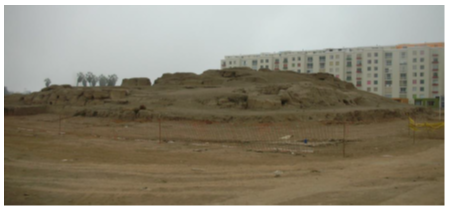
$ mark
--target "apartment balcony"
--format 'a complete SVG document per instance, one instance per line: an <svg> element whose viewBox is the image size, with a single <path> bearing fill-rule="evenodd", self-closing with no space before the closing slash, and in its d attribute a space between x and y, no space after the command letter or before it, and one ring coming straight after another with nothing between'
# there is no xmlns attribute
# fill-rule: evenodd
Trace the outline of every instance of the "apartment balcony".
<svg viewBox="0 0 450 213"><path fill-rule="evenodd" d="M433 54L432 57L438 57L438 54Z"/></svg>
<svg viewBox="0 0 450 213"><path fill-rule="evenodd" d="M431 78L436 79L438 78L438 76L434 76Z"/></svg>
<svg viewBox="0 0 450 213"><path fill-rule="evenodd" d="M275 61L275 64L279 64L279 62L277 61Z"/></svg>
<svg viewBox="0 0 450 213"><path fill-rule="evenodd" d="M361 57L357 57L357 60L361 60L363 58Z"/></svg>
<svg viewBox="0 0 450 213"><path fill-rule="evenodd" d="M406 87L408 85L404 83L401 83L400 86L402 87Z"/></svg>
<svg viewBox="0 0 450 213"><path fill-rule="evenodd" d="M361 71L356 71L356 73L361 74L363 72Z"/></svg>
<svg viewBox="0 0 450 213"><path fill-rule="evenodd" d="M347 64L347 65L345 66L349 68L353 66L351 64Z"/></svg>
<svg viewBox="0 0 450 213"><path fill-rule="evenodd" d="M432 62L432 64L436 64L440 63L436 60Z"/></svg>
<svg viewBox="0 0 450 213"><path fill-rule="evenodd" d="M434 84L431 85L433 86L438 86L438 83L434 83Z"/></svg>
<svg viewBox="0 0 450 213"><path fill-rule="evenodd" d="M361 64L357 64L357 67L361 67L363 65Z"/></svg>
<svg viewBox="0 0 450 213"><path fill-rule="evenodd" d="M400 93L399 98L407 98L407 94L404 94Z"/></svg>
<svg viewBox="0 0 450 213"><path fill-rule="evenodd" d="M363 86L360 84L355 85L358 87L359 87Z"/></svg>
<svg viewBox="0 0 450 213"><path fill-rule="evenodd" d="M432 71L438 71L438 69L432 69Z"/></svg>
<svg viewBox="0 0 450 213"><path fill-rule="evenodd" d="M348 57L347 56L346 60L352 60L352 58Z"/></svg>
<svg viewBox="0 0 450 213"><path fill-rule="evenodd" d="M358 80L362 80L362 78L360 77L355 78Z"/></svg>

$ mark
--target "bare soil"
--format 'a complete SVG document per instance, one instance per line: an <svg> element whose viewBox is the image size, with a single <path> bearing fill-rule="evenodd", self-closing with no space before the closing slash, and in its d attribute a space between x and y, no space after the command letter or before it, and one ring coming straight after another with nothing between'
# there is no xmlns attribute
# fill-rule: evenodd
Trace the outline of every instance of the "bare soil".
<svg viewBox="0 0 450 213"><path fill-rule="evenodd" d="M183 123L174 121L162 124L164 143L158 143L158 122L112 120L103 118L76 117L62 121L62 135L58 134L59 129L58 116L53 113L27 116L4 116L4 201L6 205L294 205L444 205L444 131L430 134L417 134L414 141L408 133L405 119L351 126L348 134L354 138L346 143L346 157L342 157L343 143L320 147L308 147L304 149L315 149L312 153L255 152L259 146L267 149L267 145L255 142L241 143L232 142L232 130L217 131L216 137L223 140L214 141L205 132L183 129ZM288 134L299 137L296 133L300 129L296 122L286 122L275 136L266 136L267 141ZM334 129L334 126L313 127L309 132L317 138L324 133L324 128ZM258 138L261 132L251 128L246 130L248 138ZM191 131L191 138L173 132ZM342 128L338 126L332 131L328 135L338 134ZM209 124L211 129L218 128L222 125ZM288 130L296 125L298 129ZM169 128L173 134L167 134Z"/></svg>

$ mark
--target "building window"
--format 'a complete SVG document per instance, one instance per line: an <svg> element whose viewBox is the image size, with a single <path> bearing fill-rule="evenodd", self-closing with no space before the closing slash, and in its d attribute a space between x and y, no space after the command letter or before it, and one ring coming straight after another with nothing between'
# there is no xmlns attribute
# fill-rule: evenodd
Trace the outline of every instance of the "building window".
<svg viewBox="0 0 450 213"><path fill-rule="evenodd" d="M392 65L392 61L391 60L387 60L386 63L387 67L388 66Z"/></svg>
<svg viewBox="0 0 450 213"><path fill-rule="evenodd" d="M392 53L385 53L385 57L387 58L391 58L392 57Z"/></svg>
<svg viewBox="0 0 450 213"><path fill-rule="evenodd" d="M230 60L229 62L230 66L232 63Z"/></svg>
<svg viewBox="0 0 450 213"><path fill-rule="evenodd" d="M367 85L371 85L371 81L369 81L371 80L367 81Z"/></svg>
<svg viewBox="0 0 450 213"><path fill-rule="evenodd" d="M415 91L413 92L417 91L417 87L412 87L412 91Z"/></svg>
<svg viewBox="0 0 450 213"><path fill-rule="evenodd" d="M420 62L424 62L424 58L420 58Z"/></svg>
<svg viewBox="0 0 450 213"><path fill-rule="evenodd" d="M329 72L333 72L333 69L331 68L330 67Z"/></svg>
<svg viewBox="0 0 450 213"><path fill-rule="evenodd" d="M300 57L297 58L299 62L301 59L301 57Z"/></svg>
<svg viewBox="0 0 450 213"><path fill-rule="evenodd" d="M413 62L417 62L417 58L413 58Z"/></svg>
<svg viewBox="0 0 450 213"><path fill-rule="evenodd" d="M367 91L370 92L371 92L371 88L369 87L367 87Z"/></svg>
<svg viewBox="0 0 450 213"><path fill-rule="evenodd" d="M374 92L377 92L378 91L378 87L374 87Z"/></svg>
<svg viewBox="0 0 450 213"><path fill-rule="evenodd" d="M288 61L287 57L286 59L285 57L283 60L283 63L287 63Z"/></svg>
<svg viewBox="0 0 450 213"><path fill-rule="evenodd" d="M374 77L377 78L378 76L377 72L376 74L375 72Z"/></svg>
<svg viewBox="0 0 450 213"><path fill-rule="evenodd" d="M371 53L367 53L367 57L371 57Z"/></svg>
<svg viewBox="0 0 450 213"><path fill-rule="evenodd" d="M420 80L420 84L424 84L424 80Z"/></svg>
<svg viewBox="0 0 450 213"><path fill-rule="evenodd" d="M261 58L260 63L263 63L263 59L262 60Z"/></svg>
<svg viewBox="0 0 450 213"><path fill-rule="evenodd" d="M307 61L309 62L313 62L313 58L312 57L308 57Z"/></svg>
<svg viewBox="0 0 450 213"><path fill-rule="evenodd" d="M401 79L405 79L407 77L406 74L407 73L401 73L400 76Z"/></svg>
<svg viewBox="0 0 450 213"><path fill-rule="evenodd" d="M424 55L424 50L421 50L420 53L420 55Z"/></svg>
<svg viewBox="0 0 450 213"><path fill-rule="evenodd" d="M246 61L243 61L243 65L246 65Z"/></svg>
<svg viewBox="0 0 450 213"><path fill-rule="evenodd" d="M403 59L406 58L406 52L402 52L401 55L402 60Z"/></svg>
<svg viewBox="0 0 450 213"><path fill-rule="evenodd" d="M423 92L424 91L424 87L420 87L420 91Z"/></svg>
<svg viewBox="0 0 450 213"><path fill-rule="evenodd" d="M295 63L292 63L292 67L295 67Z"/></svg>
<svg viewBox="0 0 450 213"><path fill-rule="evenodd" d="M400 92L403 93L407 92L406 91L406 88L402 87L404 88L400 88Z"/></svg>
<svg viewBox="0 0 450 213"><path fill-rule="evenodd" d="M296 64L299 66L297 67L301 67L301 63Z"/></svg>
<svg viewBox="0 0 450 213"><path fill-rule="evenodd" d="M336 61L335 64L337 66L339 66L340 62L339 64L339 61Z"/></svg>
<svg viewBox="0 0 450 213"><path fill-rule="evenodd" d="M417 84L417 80L413 80L412 84L413 82L413 84Z"/></svg>
<svg viewBox="0 0 450 213"><path fill-rule="evenodd" d="M333 62L329 62L329 65L332 66L333 66Z"/></svg>
<svg viewBox="0 0 450 213"><path fill-rule="evenodd" d="M329 55L331 56L328 58L333 59L333 55Z"/></svg>
<svg viewBox="0 0 450 213"><path fill-rule="evenodd" d="M369 70L367 71L371 71L371 67L366 68Z"/></svg>
<svg viewBox="0 0 450 213"><path fill-rule="evenodd" d="M417 77L417 73L415 71L413 74L413 77Z"/></svg>
<svg viewBox="0 0 450 213"><path fill-rule="evenodd" d="M293 56L292 61L295 61L295 57L294 58Z"/></svg>
<svg viewBox="0 0 450 213"><path fill-rule="evenodd" d="M374 57L378 57L378 53L374 53Z"/></svg>
<svg viewBox="0 0 450 213"><path fill-rule="evenodd" d="M368 64L371 64L371 60L368 60Z"/></svg>
<svg viewBox="0 0 450 213"><path fill-rule="evenodd" d="M378 85L378 80L374 80L374 85Z"/></svg>
<svg viewBox="0 0 450 213"><path fill-rule="evenodd" d="M267 65L264 67L267 69L270 67Z"/></svg>
<svg viewBox="0 0 450 213"><path fill-rule="evenodd" d="M420 68L420 70L424 70L424 65L421 65Z"/></svg>
<svg viewBox="0 0 450 213"><path fill-rule="evenodd" d="M413 65L412 69L413 67L413 70L417 70L417 65Z"/></svg>
<svg viewBox="0 0 450 213"><path fill-rule="evenodd" d="M412 53L414 56L417 55L417 51L413 51L413 53Z"/></svg>
<svg viewBox="0 0 450 213"><path fill-rule="evenodd" d="M266 63L270 62L268 61L270 60L266 59Z"/></svg>
<svg viewBox="0 0 450 213"><path fill-rule="evenodd" d="M438 73L433 73L433 78L438 78Z"/></svg>
<svg viewBox="0 0 450 213"><path fill-rule="evenodd" d="M298 69L298 73L301 73L301 69Z"/></svg>
<svg viewBox="0 0 450 213"><path fill-rule="evenodd" d="M376 71L378 71L378 67L375 66L374 69Z"/></svg>
<svg viewBox="0 0 450 213"><path fill-rule="evenodd" d="M378 60L374 60L374 63L377 64L378 64Z"/></svg>
<svg viewBox="0 0 450 213"><path fill-rule="evenodd" d="M424 72L421 72L420 75L420 77L424 77Z"/></svg>

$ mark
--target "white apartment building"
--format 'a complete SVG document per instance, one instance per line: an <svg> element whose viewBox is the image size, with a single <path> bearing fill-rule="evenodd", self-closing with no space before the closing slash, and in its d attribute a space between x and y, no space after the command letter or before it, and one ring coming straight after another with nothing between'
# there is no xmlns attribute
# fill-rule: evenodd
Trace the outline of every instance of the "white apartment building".
<svg viewBox="0 0 450 213"><path fill-rule="evenodd" d="M383 46L348 48L329 49L305 51L286 51L275 53L264 53L253 55L225 56L225 59L221 60L221 69L236 67L249 67L255 70L265 68L277 71L285 71L289 70L301 73L315 73L324 72L332 74L337 78L352 83L359 89L390 98L407 98L410 104L414 104L414 98L434 98L438 96L444 96L444 43L407 44L403 44L392 46Z"/></svg>

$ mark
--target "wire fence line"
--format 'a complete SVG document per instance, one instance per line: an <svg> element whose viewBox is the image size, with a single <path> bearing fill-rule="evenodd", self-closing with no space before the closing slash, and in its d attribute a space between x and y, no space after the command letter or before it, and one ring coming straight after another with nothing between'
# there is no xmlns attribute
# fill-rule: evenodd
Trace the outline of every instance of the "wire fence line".
<svg viewBox="0 0 450 213"><path fill-rule="evenodd" d="M167 120L158 119L129 121L114 119L106 119L64 116L60 115L56 118L44 121L48 124L33 129L61 135L69 135L86 136L98 138L105 138L111 140L123 140L146 141L154 143L216 143L225 146L236 146L255 151L270 151L300 153L313 153L324 150L323 147L334 146L344 146L339 148L333 148L336 153L342 148L345 156L345 143L361 142L379 139L413 135L408 126L410 121L404 120L395 120L377 123L336 123L324 121L297 121L266 123L238 122L240 123L226 122ZM414 137L428 137L443 138L444 133L440 131L436 133L414 133Z"/></svg>

